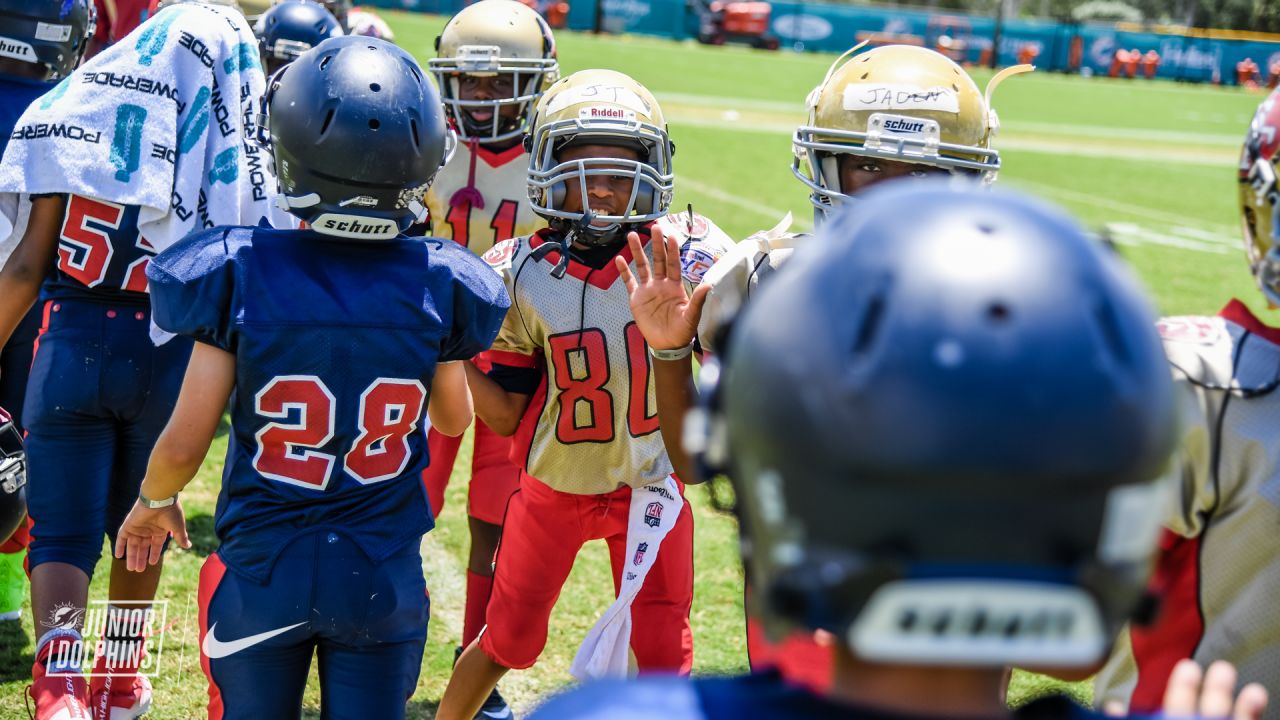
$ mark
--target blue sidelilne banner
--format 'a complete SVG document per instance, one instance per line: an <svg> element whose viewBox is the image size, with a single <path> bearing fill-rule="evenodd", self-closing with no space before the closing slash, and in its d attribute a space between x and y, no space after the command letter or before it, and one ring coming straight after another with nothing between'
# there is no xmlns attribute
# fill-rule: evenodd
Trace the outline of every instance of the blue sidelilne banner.
<svg viewBox="0 0 1280 720"><path fill-rule="evenodd" d="M1107 74L1117 49L1159 53L1158 77L1204 82L1235 83L1235 65L1248 57L1260 67L1264 78L1273 62L1280 62L1280 42L1268 41L1241 34L1240 40L1227 37L1192 37L1176 34L1132 31L1105 24L1068 24L1051 21L1014 19L1005 23L999 43L997 62L1002 65L1016 64L1023 49L1034 50L1035 64L1044 70L1080 69L1096 74ZM993 50L994 18L906 9L782 1L773 2L769 32L779 40L782 48L837 53L866 38L876 42L907 42L931 47L950 46L953 55L974 63L985 63ZM681 39L697 36L698 18L692 4L698 0L603 0L605 31L646 34ZM371 5L450 15L468 3L463 0L373 0ZM587 30L595 27L596 0L569 0L568 26L573 29Z"/></svg>

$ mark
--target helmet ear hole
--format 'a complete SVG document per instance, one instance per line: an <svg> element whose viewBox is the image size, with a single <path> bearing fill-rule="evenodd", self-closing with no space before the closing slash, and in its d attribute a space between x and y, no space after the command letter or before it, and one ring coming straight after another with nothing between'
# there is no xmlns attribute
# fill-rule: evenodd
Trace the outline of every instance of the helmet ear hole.
<svg viewBox="0 0 1280 720"><path fill-rule="evenodd" d="M658 193L656 189L646 184L646 185L638 190L635 203L634 210L638 213L643 215L652 214L659 205L657 195Z"/></svg>
<svg viewBox="0 0 1280 720"><path fill-rule="evenodd" d="M838 193L844 193L843 189L839 164L839 156L831 153L820 155L820 171L821 175L819 179L820 183L828 189Z"/></svg>

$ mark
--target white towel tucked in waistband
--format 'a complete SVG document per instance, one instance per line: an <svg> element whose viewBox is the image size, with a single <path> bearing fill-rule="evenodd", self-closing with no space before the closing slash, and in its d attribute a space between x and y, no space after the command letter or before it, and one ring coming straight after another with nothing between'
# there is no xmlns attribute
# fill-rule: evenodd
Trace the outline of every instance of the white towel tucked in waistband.
<svg viewBox="0 0 1280 720"><path fill-rule="evenodd" d="M632 624L631 605L640 590L649 571L657 561L660 544L679 519L684 502L674 478L669 477L660 482L633 489L629 513L625 563L619 595L590 630L576 654L570 669L571 675L580 680L627 676L629 667L629 650Z"/></svg>

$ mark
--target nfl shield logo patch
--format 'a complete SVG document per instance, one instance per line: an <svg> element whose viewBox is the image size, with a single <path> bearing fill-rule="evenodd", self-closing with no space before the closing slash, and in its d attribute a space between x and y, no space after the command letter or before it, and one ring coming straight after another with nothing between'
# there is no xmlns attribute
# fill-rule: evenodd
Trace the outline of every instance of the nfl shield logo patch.
<svg viewBox="0 0 1280 720"><path fill-rule="evenodd" d="M658 502L652 502L646 506L644 521L648 526L656 528L661 524L661 518L663 510L663 506Z"/></svg>
<svg viewBox="0 0 1280 720"><path fill-rule="evenodd" d="M633 565L638 565L642 563L648 546L646 542L640 542L638 546L633 558Z"/></svg>

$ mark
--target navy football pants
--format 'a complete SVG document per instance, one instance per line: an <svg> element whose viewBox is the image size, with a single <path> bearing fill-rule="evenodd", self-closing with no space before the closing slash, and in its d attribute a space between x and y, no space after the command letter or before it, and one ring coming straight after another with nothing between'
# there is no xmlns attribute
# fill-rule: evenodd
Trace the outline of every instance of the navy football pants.
<svg viewBox="0 0 1280 720"><path fill-rule="evenodd" d="M26 449L29 466L28 505L32 523L29 567L48 562L70 563L92 576L106 533L114 544L115 534L136 499L152 448L175 406L193 342L180 336L157 348L149 338L150 308L71 300L47 301L44 311L44 327L38 339L25 400Z"/></svg>
<svg viewBox="0 0 1280 720"><path fill-rule="evenodd" d="M302 700L313 653L318 656L322 719L391 720L405 716L405 707L416 686L425 645L429 605L417 541L377 563L371 562L350 539L333 531L316 530L293 540L282 550L266 583L257 583L227 568L218 552L210 556L202 567L199 586L201 662L209 682L209 719L282 719L301 717Z"/></svg>

